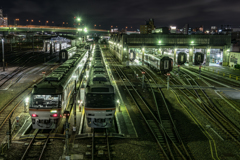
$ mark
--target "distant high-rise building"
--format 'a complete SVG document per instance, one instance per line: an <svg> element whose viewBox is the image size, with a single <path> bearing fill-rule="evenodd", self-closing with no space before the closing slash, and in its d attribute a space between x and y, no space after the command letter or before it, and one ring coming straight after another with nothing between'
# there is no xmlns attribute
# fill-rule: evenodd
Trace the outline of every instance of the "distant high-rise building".
<svg viewBox="0 0 240 160"><path fill-rule="evenodd" d="M218 33L218 29L217 26L211 26L211 28L210 33L213 34Z"/></svg>
<svg viewBox="0 0 240 160"><path fill-rule="evenodd" d="M7 17L3 15L3 11L4 10L0 9L0 25L2 25L7 26L8 24L8 18Z"/></svg>
<svg viewBox="0 0 240 160"><path fill-rule="evenodd" d="M190 26L188 29L188 33L189 35L192 34L192 28Z"/></svg>
<svg viewBox="0 0 240 160"><path fill-rule="evenodd" d="M155 29L154 33L164 34L168 34L169 32L169 28L167 27L159 27Z"/></svg>
<svg viewBox="0 0 240 160"><path fill-rule="evenodd" d="M204 28L202 24L199 28L200 33L201 32L204 32Z"/></svg>
<svg viewBox="0 0 240 160"><path fill-rule="evenodd" d="M189 24L185 24L183 28L183 34L187 35L189 30Z"/></svg>
<svg viewBox="0 0 240 160"><path fill-rule="evenodd" d="M145 22L147 23L144 25L140 25L140 34L149 34L153 33L153 32L155 28L154 23L154 19L148 19L150 20Z"/></svg>
<svg viewBox="0 0 240 160"><path fill-rule="evenodd" d="M176 33L177 27L175 26L170 26L170 33Z"/></svg>

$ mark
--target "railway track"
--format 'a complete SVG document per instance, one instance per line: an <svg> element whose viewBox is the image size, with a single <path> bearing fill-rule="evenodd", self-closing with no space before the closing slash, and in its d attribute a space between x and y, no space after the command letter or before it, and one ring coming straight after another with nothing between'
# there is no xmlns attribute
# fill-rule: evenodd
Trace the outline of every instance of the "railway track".
<svg viewBox="0 0 240 160"><path fill-rule="evenodd" d="M212 158L215 159L219 159L218 156L218 152L217 152L215 140L213 138L208 132L206 129L206 127L201 124L198 120L188 108L184 103L185 103L183 100L180 96L180 94L175 91L179 90L186 98L186 100L188 104L192 103L193 105L198 107L200 105L194 100L193 102L193 99L190 94L188 95L184 92L182 92L186 89L179 89L181 88L176 89L169 87L172 93L175 95L176 99L181 107L182 107L191 118L194 123L198 126L201 131L205 136L208 140ZM163 80L162 77L161 77L148 68L145 68L145 70L147 70L161 83L166 84L166 81ZM176 79L180 81L175 81L180 84L182 83L182 85L186 85L185 82L178 78L178 75ZM171 79L171 81L175 79ZM192 92L188 92L191 93L192 95Z"/></svg>
<svg viewBox="0 0 240 160"><path fill-rule="evenodd" d="M108 156L105 156L106 159L111 160L110 146L109 141L108 133L107 129L103 129L105 130L105 137L103 138L97 138L95 137L95 133L96 129L93 128L92 144L92 160L98 159L102 159L100 160L104 159L103 157L99 158L95 155L98 155L99 153L104 155L104 153L106 150L108 154L106 155ZM99 149L98 153L96 150L96 146L100 147L101 146L103 145L105 146L106 144L106 147L102 147L100 151Z"/></svg>
<svg viewBox="0 0 240 160"><path fill-rule="evenodd" d="M191 159L191 157L186 150L182 142L179 142L179 138L177 138L177 136L174 128L175 128L173 121L169 120L170 118L171 120L171 115L167 114L166 113L166 109L165 111L161 110L163 112L162 116L167 119L163 120L162 121L159 111L159 106L161 102L157 104L156 95L152 90L156 105L155 110L154 110L148 105L147 105L145 101L139 93L135 88L135 86L129 81L127 77L120 68L119 66L113 66L114 69L122 81L133 102L138 109L144 120L150 130L156 141L162 151L161 158L168 159ZM112 57L111 61L116 64ZM164 97L161 98L165 99ZM127 82L124 81L127 80Z"/></svg>
<svg viewBox="0 0 240 160"><path fill-rule="evenodd" d="M175 125L173 118L171 114L170 109L166 101L163 93L161 89L162 88L157 87L157 88L155 91L151 86L151 90L153 94L153 95L157 110L158 111L154 113L158 113L159 119L159 120L165 131L173 143L174 143L175 147L182 151L181 153L186 155L177 156L181 158L181 156L188 157L187 159L193 159L192 154L191 156L189 148L186 147L179 133L178 132L177 128ZM159 80L153 78L149 72L142 67L136 67L139 72L140 72L144 71L145 73L146 78L149 84L153 84L157 85L157 81Z"/></svg>
<svg viewBox="0 0 240 160"><path fill-rule="evenodd" d="M238 82L234 82L234 81L229 79L229 80L216 76L211 76L212 74L207 73L203 71L202 70L201 75L205 75L203 76L210 78L214 80L213 82L214 84L214 81L220 82L228 85L234 87L240 87L240 83ZM199 70L192 68L183 68L187 70L198 74L199 72ZM217 83L215 84L220 84L218 83Z"/></svg>
<svg viewBox="0 0 240 160"><path fill-rule="evenodd" d="M8 128L9 124L7 123L9 123L8 119L12 117L11 116L15 110L19 107L25 98L26 96L30 94L32 90L31 86L36 83L40 82L43 79L41 78L34 82L29 85L23 90L19 93L3 106L0 110L0 139L4 139L2 138L4 137L6 132L5 132ZM47 75L51 73L51 70L49 70L46 75ZM57 67L56 65L55 68Z"/></svg>
<svg viewBox="0 0 240 160"><path fill-rule="evenodd" d="M32 63L31 62L34 58L34 56L32 56L30 57L26 60L18 67L10 73L7 75L3 76L0 80L0 88L6 83L17 75L26 70L27 69L28 69L33 66L35 65L33 64L29 66L27 66L28 63Z"/></svg>
<svg viewBox="0 0 240 160"><path fill-rule="evenodd" d="M47 138L42 141L37 140L36 138L39 132L38 128L37 130L33 131L35 132L34 136L31 140L22 157L21 156L21 160L36 159L40 160L43 159L43 155L47 146L48 140L49 142L49 137L53 130L52 130L48 133Z"/></svg>
<svg viewBox="0 0 240 160"><path fill-rule="evenodd" d="M199 87L199 89L192 89L193 91L188 90L190 89L179 89L189 100L190 101L209 119L214 123L222 130L221 137L224 140L231 138L233 140L238 144L240 145L240 129L227 118L215 105L211 100L204 90ZM199 86L199 84L194 80L195 79L185 72L181 71L182 73L186 75L186 78L190 85L195 85ZM191 98L188 97L192 97L196 100L195 101ZM222 136L225 135L225 137Z"/></svg>

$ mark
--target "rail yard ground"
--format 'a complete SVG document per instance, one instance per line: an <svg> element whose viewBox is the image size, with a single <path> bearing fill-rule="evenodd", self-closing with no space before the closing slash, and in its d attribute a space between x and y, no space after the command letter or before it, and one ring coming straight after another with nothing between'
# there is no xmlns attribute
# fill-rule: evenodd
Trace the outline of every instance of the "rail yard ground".
<svg viewBox="0 0 240 160"><path fill-rule="evenodd" d="M187 67L183 69L181 73L176 76L173 71L170 78L170 90L166 89L166 76L145 66L128 66L126 67L122 66L108 49L102 48L103 53L106 61L109 65L123 100L137 133L138 137L133 138L125 137L109 137L111 159L122 160L139 160L172 159L172 155L180 159L197 159L195 160L210 159L240 159L239 147L240 135L240 122L239 117L240 111L239 99L226 92L226 87L229 90L234 90L234 93L239 94L240 89L236 86L229 88L209 79L215 75L213 74L209 75L205 80L204 75L200 78ZM38 65L24 71L24 76L10 87L6 90L0 90L0 109L14 97L23 91L28 86L42 77L41 71L51 71L52 66L46 66ZM70 145L69 153L78 157L78 159L91 159L92 140L91 136L88 138L76 139ZM63 155L65 139L49 139L43 158L51 160L59 159ZM30 142L29 140L13 140L9 150L4 150L3 158L11 160L18 160L23 154ZM22 102L16 109L11 119L14 121L16 117L21 114L19 121L20 126L16 127L14 134L18 131L28 117L27 113L21 113L25 110ZM147 124L144 118L149 118L151 114L144 109L142 103L145 103L157 118L156 123L160 122L156 128ZM104 143L98 145L96 159L102 159L107 157L107 147ZM141 77L141 71L145 71L145 86L143 90L142 86L142 79L136 77L135 72ZM22 93L11 105L14 106L26 97L27 93ZM12 72L16 68L10 67L1 77ZM231 87L231 82L225 80L220 82ZM0 131L5 134L8 129L7 125ZM226 127L226 122L232 123L231 128ZM34 144L42 147L43 143ZM151 132L151 127L156 130L155 132ZM6 136L3 133L1 140ZM37 142L41 142L44 140L38 139ZM160 137L164 139L157 139L154 137ZM172 122L168 121L171 116ZM167 109L157 107L167 107ZM173 136L169 136L173 131ZM24 92L30 92L29 89ZM157 102L155 103L154 95ZM159 95L162 91L163 95ZM143 112L144 116L139 112ZM169 128L165 127L169 124ZM165 130L160 126L164 126ZM182 157L180 153L184 153ZM159 109L160 114L157 113ZM132 97L128 94L131 93ZM138 98L137 93L140 95Z"/></svg>

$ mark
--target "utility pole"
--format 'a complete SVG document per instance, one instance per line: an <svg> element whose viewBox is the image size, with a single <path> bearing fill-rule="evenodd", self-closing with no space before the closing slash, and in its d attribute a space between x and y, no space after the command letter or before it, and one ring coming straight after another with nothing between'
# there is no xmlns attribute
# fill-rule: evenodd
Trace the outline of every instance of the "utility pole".
<svg viewBox="0 0 240 160"><path fill-rule="evenodd" d="M199 80L201 77L200 78L201 75L201 68L202 66L200 64L199 69Z"/></svg>
<svg viewBox="0 0 240 160"><path fill-rule="evenodd" d="M74 125L75 129L74 132L76 129L76 92L77 94L76 89L76 81L75 79L75 84L74 97Z"/></svg>
<svg viewBox="0 0 240 160"><path fill-rule="evenodd" d="M66 149L65 154L66 152L66 158L70 156L68 156L69 154L69 148L68 144L69 138L68 140L69 132L69 125L68 121L70 113L69 111L64 111L64 115L66 118L65 128L64 126L66 135L65 145Z"/></svg>
<svg viewBox="0 0 240 160"><path fill-rule="evenodd" d="M2 37L2 55L3 69L3 73L5 70L5 66L4 53L4 37Z"/></svg>
<svg viewBox="0 0 240 160"><path fill-rule="evenodd" d="M11 53L12 51L12 41L13 37L12 36L10 40L11 46Z"/></svg>
<svg viewBox="0 0 240 160"><path fill-rule="evenodd" d="M178 65L178 74L180 77L180 65Z"/></svg>
<svg viewBox="0 0 240 160"><path fill-rule="evenodd" d="M33 32L32 39L32 43L33 53L34 55L34 34Z"/></svg>
<svg viewBox="0 0 240 160"><path fill-rule="evenodd" d="M167 90L169 90L169 79L170 73L167 73Z"/></svg>
<svg viewBox="0 0 240 160"><path fill-rule="evenodd" d="M143 70L142 75L142 89L144 89L144 84L145 72Z"/></svg>

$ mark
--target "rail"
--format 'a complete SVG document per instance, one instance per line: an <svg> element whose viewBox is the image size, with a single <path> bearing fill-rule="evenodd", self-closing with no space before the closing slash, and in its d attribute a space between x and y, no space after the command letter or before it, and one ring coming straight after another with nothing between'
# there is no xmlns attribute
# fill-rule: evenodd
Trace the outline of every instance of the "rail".
<svg viewBox="0 0 240 160"><path fill-rule="evenodd" d="M208 138L211 154L213 159L215 159L215 157L219 160L217 151L216 146L215 140L212 137L208 132L204 126L203 128L203 126L198 120L192 113L184 103L182 99L178 96L180 95L176 93L176 89L174 89L171 87L169 87L171 92L174 94L178 102L182 107L195 123L206 137ZM157 75L153 71L148 68L145 68L150 72L156 77L160 80L162 81L160 82L166 83L162 78ZM187 98L187 100L188 102L193 104L194 105L199 105L197 104L187 95L183 92L183 93ZM182 91L181 89L178 90ZM180 83L182 83L181 81Z"/></svg>
<svg viewBox="0 0 240 160"><path fill-rule="evenodd" d="M173 159L176 155L177 153L177 157L181 158L182 159L186 159L185 157L170 137L169 133L167 133L162 124L155 115L151 108L145 103L141 96L120 68L119 66L115 67L116 66L113 66L115 69L118 75L124 84L127 91L131 97L134 103L138 109L144 120L150 130L156 141L163 153L165 159ZM126 79L131 86L128 86L125 83L123 79L123 76L125 80ZM173 155L173 152L172 148L175 148L176 150L174 153L175 155ZM140 101L142 102L138 102L138 99L142 100ZM129 87L133 88L131 89L129 89ZM121 75L119 74L120 72L121 74Z"/></svg>
<svg viewBox="0 0 240 160"><path fill-rule="evenodd" d="M207 67L202 67L204 71L208 71L211 72L216 73L221 76L228 78L233 79L237 81L240 81L240 76L238 75L233 74L221 71L218 70L220 69L215 69Z"/></svg>
<svg viewBox="0 0 240 160"><path fill-rule="evenodd" d="M238 128L220 111L210 99L209 97L203 89L200 89L201 92L203 96L200 95L198 91L199 90L195 90L194 89L197 100L202 104L202 108L199 109L211 120L222 130L230 137L240 145L238 138L240 135L240 129ZM189 77L192 81L193 82L198 85L198 83L188 74L182 71L180 71ZM204 97L207 100L205 102L203 99L203 98ZM192 84L191 82L188 83ZM186 79L188 78L186 77L185 77Z"/></svg>
<svg viewBox="0 0 240 160"><path fill-rule="evenodd" d="M92 141L92 160L96 159L95 158L95 142L96 144L95 135L95 130L93 127ZM109 139L108 135L107 128L105 130L105 135L107 148L108 156L108 160L111 160L110 147L109 143Z"/></svg>

